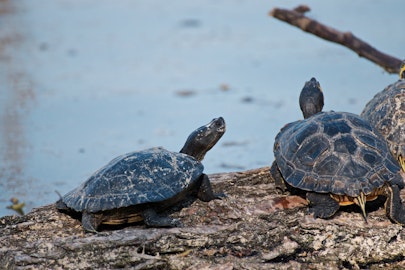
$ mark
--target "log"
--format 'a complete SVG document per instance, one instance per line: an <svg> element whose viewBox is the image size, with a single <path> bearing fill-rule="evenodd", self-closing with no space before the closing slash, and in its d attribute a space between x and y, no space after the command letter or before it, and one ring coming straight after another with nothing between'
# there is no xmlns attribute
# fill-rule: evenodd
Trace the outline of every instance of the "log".
<svg viewBox="0 0 405 270"><path fill-rule="evenodd" d="M248 171L213 174L209 175L215 190L225 192L227 197L221 200L215 200L208 203L197 201L171 215L181 220L184 226L177 228L148 228L141 224L135 224L119 227L106 227L100 232L96 234L84 232L78 219L57 211L54 204L44 206L36 209L24 216L8 216L0 219L0 269L114 269L118 268L135 269L325 269L360 268L375 269L380 268L391 269L405 267L405 232L402 226L390 222L386 216L380 200L368 206L368 223L364 222L359 207L343 207L333 218L325 220L312 218L307 212L307 202L302 197L279 193L269 172L269 166Z"/></svg>
<svg viewBox="0 0 405 270"><path fill-rule="evenodd" d="M311 9L307 6L300 5L292 10L277 8L272 9L269 14L270 16L290 24L299 28L306 32L313 34L323 39L340 44L356 52L359 56L367 59L382 67L385 70L390 73L394 73L398 74L401 64L401 60L385 53L381 52L356 36L350 32L342 32L323 24L304 15L304 13Z"/></svg>

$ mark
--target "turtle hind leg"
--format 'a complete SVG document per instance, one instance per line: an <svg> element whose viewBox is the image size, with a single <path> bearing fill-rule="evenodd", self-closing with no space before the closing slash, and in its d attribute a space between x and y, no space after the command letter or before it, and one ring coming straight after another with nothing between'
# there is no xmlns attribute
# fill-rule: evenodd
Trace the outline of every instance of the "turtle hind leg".
<svg viewBox="0 0 405 270"><path fill-rule="evenodd" d="M393 221L397 223L404 224L405 226L405 209L401 201L400 194L400 190L398 186L396 185L389 186L387 184L385 189L387 198L385 205L386 212L388 217Z"/></svg>
<svg viewBox="0 0 405 270"><path fill-rule="evenodd" d="M173 219L167 216L159 216L153 208L148 208L142 211L142 216L146 225L150 227L177 227L181 225L179 221L175 219Z"/></svg>
<svg viewBox="0 0 405 270"><path fill-rule="evenodd" d="M284 193L286 190L287 192L287 187L277 165L276 161L273 161L272 165L270 169L270 172L275 182L275 185L277 189Z"/></svg>
<svg viewBox="0 0 405 270"><path fill-rule="evenodd" d="M325 194L310 192L308 192L306 197L310 204L309 212L314 214L315 219L316 218L328 218L332 216L338 211L339 207L340 207L338 202L332 198L331 198L329 194Z"/></svg>
<svg viewBox="0 0 405 270"><path fill-rule="evenodd" d="M211 184L207 175L205 174L204 174L200 177L202 177L201 184L199 188L197 196L201 201L208 202L215 199L220 199L225 196L226 195L222 193L218 194L214 194L212 189Z"/></svg>
<svg viewBox="0 0 405 270"><path fill-rule="evenodd" d="M59 210L69 210L68 206L63 202L62 198L58 200L55 204L56 208Z"/></svg>
<svg viewBox="0 0 405 270"><path fill-rule="evenodd" d="M84 231L96 233L98 232L97 229L101 223L102 221L102 215L99 215L88 213L85 211L83 211L81 220Z"/></svg>

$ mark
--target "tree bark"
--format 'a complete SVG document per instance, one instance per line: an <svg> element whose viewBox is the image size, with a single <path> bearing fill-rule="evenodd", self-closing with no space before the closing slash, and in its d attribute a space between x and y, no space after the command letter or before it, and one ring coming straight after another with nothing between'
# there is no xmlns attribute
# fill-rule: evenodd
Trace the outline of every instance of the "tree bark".
<svg viewBox="0 0 405 270"><path fill-rule="evenodd" d="M401 65L401 60L379 51L350 32L341 32L333 28L327 26L306 16L303 14L311 9L307 6L299 6L292 10L278 8L274 8L269 14L270 16L290 24L299 28L306 32L311 33L323 39L340 44L356 52L359 56L367 59L384 68L389 73L398 73Z"/></svg>
<svg viewBox="0 0 405 270"><path fill-rule="evenodd" d="M405 267L405 232L402 226L391 223L385 215L382 200L368 204L368 223L365 222L358 207L342 207L334 217L328 220L316 219L307 214L307 201L298 196L279 194L269 173L269 166L257 169L241 172L213 174L209 175L215 191L226 193L227 197L221 200L215 200L208 203L198 201L171 215L181 220L183 226L179 228L147 228L142 224L135 224L119 227L109 227L96 234L84 232L78 219L57 211L53 204L41 207L24 216L8 216L0 219L0 269L114 269L118 268L135 269L307 269L378 268L393 269L397 267Z"/></svg>

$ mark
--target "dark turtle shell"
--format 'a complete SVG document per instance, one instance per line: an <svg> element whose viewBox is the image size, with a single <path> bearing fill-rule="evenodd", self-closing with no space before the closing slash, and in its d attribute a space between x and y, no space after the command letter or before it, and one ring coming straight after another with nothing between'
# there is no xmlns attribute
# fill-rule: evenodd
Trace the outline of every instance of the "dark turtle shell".
<svg viewBox="0 0 405 270"><path fill-rule="evenodd" d="M400 156L405 157L405 79L400 79L395 83L388 86L382 91L376 94L367 104L361 114L362 117L366 120L384 136L388 143L391 151L396 158Z"/></svg>
<svg viewBox="0 0 405 270"><path fill-rule="evenodd" d="M97 212L142 204L155 202L156 203L170 199L174 197L197 181L202 174L204 168L201 162L188 155L175 152L171 152L163 148L158 147L130 153L122 155L114 159L105 166L96 172L85 182L80 186L65 195L62 199L65 204L76 211L80 212L84 210L88 212Z"/></svg>
<svg viewBox="0 0 405 270"><path fill-rule="evenodd" d="M385 141L366 121L354 114L342 112L321 112L309 118L288 124L282 129L276 137L274 147L275 158L279 169L286 182L292 186L303 190L356 197L362 192L367 195L376 189L382 187L386 182L403 187L402 178L399 173L400 168L390 152Z"/></svg>

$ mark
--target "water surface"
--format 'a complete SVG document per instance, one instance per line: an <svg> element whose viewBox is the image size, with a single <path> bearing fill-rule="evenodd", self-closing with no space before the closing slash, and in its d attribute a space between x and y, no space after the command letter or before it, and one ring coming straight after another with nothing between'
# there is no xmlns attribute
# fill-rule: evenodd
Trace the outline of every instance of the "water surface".
<svg viewBox="0 0 405 270"><path fill-rule="evenodd" d="M237 0L211 1L171 1L169 5L164 1L50 0L36 1L5 1L0 1L0 156L0 216L14 214L6 208L12 196L26 201L26 210L57 200L56 190L63 194L81 183L97 169L119 154L155 146L162 146L174 151L179 151L190 132L217 116L223 116L227 123L227 132L218 144L207 155L204 162L207 173L241 170L268 165L273 161L272 147L276 133L286 123L302 118L296 101L304 82L314 76L320 81L326 96L325 110L347 111L360 113L365 103L378 91L397 79L396 75L387 74L379 67L343 47L317 38L268 16L268 12L274 7L293 8L302 1L259 1ZM379 49L400 58L405 57L403 28L404 22L401 1L347 1L306 1L312 9L309 16L343 31L350 31Z"/></svg>

